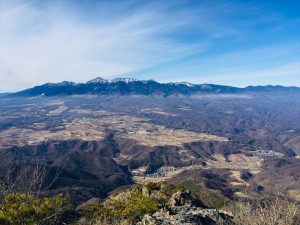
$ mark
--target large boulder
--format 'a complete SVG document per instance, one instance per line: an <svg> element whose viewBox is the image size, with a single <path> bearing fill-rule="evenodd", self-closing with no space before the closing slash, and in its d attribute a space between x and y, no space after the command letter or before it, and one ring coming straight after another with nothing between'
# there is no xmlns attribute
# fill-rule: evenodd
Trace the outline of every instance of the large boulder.
<svg viewBox="0 0 300 225"><path fill-rule="evenodd" d="M159 216L155 216L155 214L151 216L149 215L145 215L142 220L142 221L137 224L138 225L234 225L233 218L232 216L226 213L213 209L191 209L187 211L179 212L174 215L168 215L170 214L166 213L163 215Z"/></svg>
<svg viewBox="0 0 300 225"><path fill-rule="evenodd" d="M155 213L151 215L145 215L142 220L138 225L222 225L232 225L234 224L232 216L224 212L219 211L215 209L208 209L201 207L202 203L192 196L192 194L188 191L178 191L172 195L166 207L159 210Z"/></svg>

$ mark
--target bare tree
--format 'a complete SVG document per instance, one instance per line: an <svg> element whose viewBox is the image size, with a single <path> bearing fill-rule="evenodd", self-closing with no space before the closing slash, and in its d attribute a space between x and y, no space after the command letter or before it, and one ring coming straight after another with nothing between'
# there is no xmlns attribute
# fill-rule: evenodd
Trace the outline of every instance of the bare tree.
<svg viewBox="0 0 300 225"><path fill-rule="evenodd" d="M47 190L51 187L61 174L63 167L55 167L47 166L43 164L38 160L33 160L36 162L32 163L27 161L23 158L24 159L14 159L10 162L0 168L0 203L6 195L10 193L21 193L34 195L38 196L42 192Z"/></svg>

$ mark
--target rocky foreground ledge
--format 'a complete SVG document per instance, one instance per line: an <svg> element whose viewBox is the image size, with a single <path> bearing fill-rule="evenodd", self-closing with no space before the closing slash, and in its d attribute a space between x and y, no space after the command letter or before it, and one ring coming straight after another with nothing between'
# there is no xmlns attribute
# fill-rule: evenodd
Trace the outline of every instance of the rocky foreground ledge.
<svg viewBox="0 0 300 225"><path fill-rule="evenodd" d="M162 208L156 212L151 216L147 214L144 217L141 222L138 222L137 225L172 225L176 224L185 225L215 225L219 224L226 225L234 224L233 217L229 214L225 212L219 211L215 209L210 209L199 207L199 204L197 204L197 200L193 198L192 194L188 191L178 191L172 195L169 202L168 207Z"/></svg>
<svg viewBox="0 0 300 225"><path fill-rule="evenodd" d="M130 189L113 195L103 202L93 203L90 205L85 205L79 209L86 215L80 222L79 224L90 224L86 222L91 222L91 224L108 224L153 225L230 225L234 224L232 215L225 212L214 209L210 209L207 207L196 197L189 191L181 187L164 183L161 184L150 183L143 185L137 185Z"/></svg>

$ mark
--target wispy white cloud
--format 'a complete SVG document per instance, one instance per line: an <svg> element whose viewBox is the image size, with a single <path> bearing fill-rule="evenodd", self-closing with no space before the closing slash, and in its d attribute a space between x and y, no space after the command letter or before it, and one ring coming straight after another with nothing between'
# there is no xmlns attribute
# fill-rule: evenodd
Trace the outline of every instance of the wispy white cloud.
<svg viewBox="0 0 300 225"><path fill-rule="evenodd" d="M166 2L158 1L143 2L137 1L87 1L87 5L82 4L81 1L39 1L35 0L21 1L12 1L0 0L0 91L11 91L18 90L47 82L58 82L64 80L71 80L77 82L83 82L96 76L102 76L108 78L128 74L138 74L134 72L149 68L158 68L161 64L174 62L174 69L179 61L187 61L189 57L214 51L214 54L224 54L215 50L223 39L231 39L227 42L242 41L248 38L249 33L254 27L278 20L279 16L275 13L262 13L260 7L247 4L225 3L206 1L188 4L181 1L170 1ZM262 56L258 53L250 53L259 60L259 57L270 57L270 55ZM215 72L215 66L211 66L211 74ZM180 68L180 70L188 72L189 68ZM279 54L274 50L273 55ZM216 77L220 76L216 72Z"/></svg>
<svg viewBox="0 0 300 225"><path fill-rule="evenodd" d="M101 75L106 77L125 73L181 57L203 48L203 44L194 43L182 45L172 38L162 37L183 24L185 20L179 21L171 20L166 16L157 13L155 8L151 9L147 8L149 12L144 10L138 11L131 15L122 16L114 22L109 19L106 24L101 21L107 19L100 16L99 23L88 23L82 22L74 14L64 15L65 6L59 5L41 10L34 5L28 3L22 4L18 2L3 9L1 13L1 47L0 59L1 89L6 90L23 88L28 85L52 81L68 80L85 81L87 76ZM111 13L112 18L115 13Z"/></svg>

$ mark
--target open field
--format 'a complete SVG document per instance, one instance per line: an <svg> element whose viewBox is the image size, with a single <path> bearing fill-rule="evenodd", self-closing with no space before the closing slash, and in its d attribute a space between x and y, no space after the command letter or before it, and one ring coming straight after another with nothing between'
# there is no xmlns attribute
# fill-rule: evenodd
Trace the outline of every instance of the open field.
<svg viewBox="0 0 300 225"><path fill-rule="evenodd" d="M74 121L70 123L63 123L62 125L55 127L55 130L51 131L44 129L45 125L38 123L31 125L29 129L11 128L0 132L0 148L6 148L12 145L22 146L38 144L42 142L51 140L62 141L74 139L80 139L85 141L102 140L104 136L105 136L103 132L96 128L94 126L90 121Z"/></svg>
<svg viewBox="0 0 300 225"><path fill-rule="evenodd" d="M181 146L186 143L201 141L214 141L225 142L229 139L222 137L209 134L188 131L181 129L171 129L161 125L157 125L150 123L149 119L135 117L112 113L105 111L96 111L77 109L72 109L70 112L88 116L93 116L93 118L76 118L71 121L63 122L57 126L51 128L56 130L51 132L45 123L33 123L24 129L18 128L11 128L1 131L0 132L0 147L6 147L4 143L11 143L18 139L17 145L22 146L26 144L36 144L43 141L52 140L58 140L79 139L88 141L97 140L102 140L107 129L112 130L120 137L134 140L141 145L150 146ZM57 109L51 111L45 115L50 116L57 115L66 110L65 106L60 105ZM59 102L56 104L64 104Z"/></svg>
<svg viewBox="0 0 300 225"><path fill-rule="evenodd" d="M208 161L208 166L214 168L227 168L235 170L238 169L244 169L249 171L252 173L257 173L260 171L261 165L261 159L257 156L253 156L249 157L244 155L245 154L235 154L228 156L228 160L227 160L220 154L215 154L214 157L217 160L215 161L212 160Z"/></svg>
<svg viewBox="0 0 300 225"><path fill-rule="evenodd" d="M151 113L163 115L175 117L177 117L180 115L168 112L165 112L163 109L159 108L144 108L146 109L141 109L140 112L147 114L147 113Z"/></svg>
<svg viewBox="0 0 300 225"><path fill-rule="evenodd" d="M69 167L72 172L80 170L90 173L90 175L82 174L84 178L74 177L70 180L85 190L85 183L95 187L90 194L107 186L101 183L101 188L93 186L105 179L113 179L109 183L109 188L96 196L104 196L107 191L125 184L130 184L134 182L163 181L168 181L179 176L181 180L187 179L182 174L195 172L195 178L212 174L220 176L215 185L208 178L202 179L214 188L225 187L232 190L232 194L242 197L246 193L243 188L249 188L248 184L256 183L271 191L268 187L274 187L274 182L291 184L287 190L289 196L297 199L299 195L297 169L288 169L296 163L288 163L285 174L280 176L282 169L271 173L262 173L267 170L263 165L270 159L281 159L286 157L298 160L300 151L299 144L300 126L299 119L295 115L300 112L298 98L294 100L294 105L287 103L284 96L271 101L268 97L242 98L216 96L199 98L191 97L127 96L74 96L10 99L0 99L0 151L3 156L11 155L8 151L24 151L29 160L33 157L30 153L39 151L49 165L65 165L63 157L70 157ZM248 170L252 175L251 180L244 180L240 177ZM208 174L204 175L198 171L204 171ZM281 165L282 161L273 165ZM223 189L223 193L230 193Z"/></svg>

